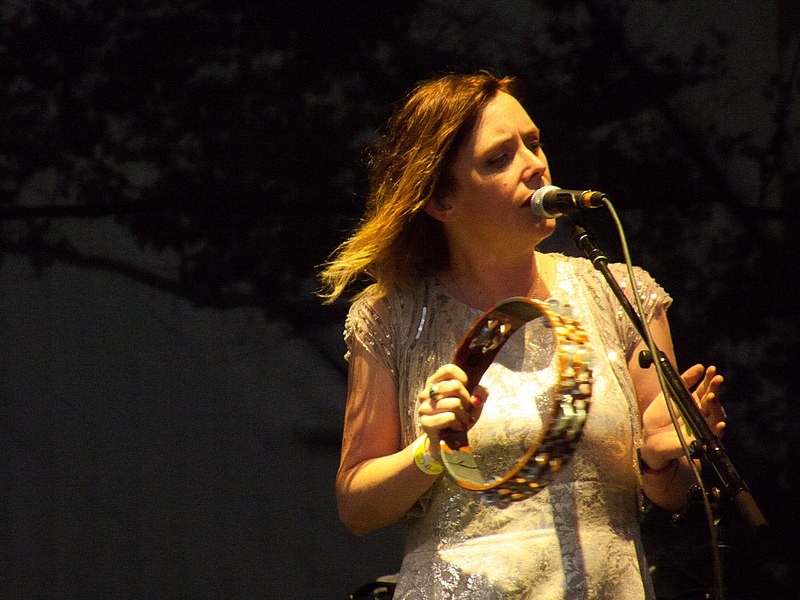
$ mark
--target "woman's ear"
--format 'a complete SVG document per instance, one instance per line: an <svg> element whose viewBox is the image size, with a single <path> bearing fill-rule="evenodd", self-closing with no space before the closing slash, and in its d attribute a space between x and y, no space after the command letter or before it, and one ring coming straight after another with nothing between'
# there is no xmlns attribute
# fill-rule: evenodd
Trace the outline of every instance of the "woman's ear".
<svg viewBox="0 0 800 600"><path fill-rule="evenodd" d="M444 222L452 221L455 217L455 210L446 197L440 197L428 201L423 209L426 213L435 219Z"/></svg>

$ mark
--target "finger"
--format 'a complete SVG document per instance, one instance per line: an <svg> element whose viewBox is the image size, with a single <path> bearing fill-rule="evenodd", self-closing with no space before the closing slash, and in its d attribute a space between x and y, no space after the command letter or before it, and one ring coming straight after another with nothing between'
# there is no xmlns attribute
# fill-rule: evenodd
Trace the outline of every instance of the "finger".
<svg viewBox="0 0 800 600"><path fill-rule="evenodd" d="M440 367L429 379L429 383L433 383L446 380L455 379L463 384L467 383L468 378L465 372L455 364L449 363Z"/></svg>
<svg viewBox="0 0 800 600"><path fill-rule="evenodd" d="M470 400L465 391L458 395L454 394L439 398L434 402L429 402L421 403L418 410L420 417L424 415L429 416L440 414L450 414L466 428L470 427L475 422L476 418Z"/></svg>
<svg viewBox="0 0 800 600"><path fill-rule="evenodd" d="M719 387L721 383L722 378L719 374L718 376L716 367L712 365L706 371L705 376L703 382L704 393L715 392Z"/></svg>
<svg viewBox="0 0 800 600"><path fill-rule="evenodd" d="M452 395L453 391L459 382L447 379L432 382L422 393L423 397L425 397L434 405L440 401L441 399Z"/></svg>
<svg viewBox="0 0 800 600"><path fill-rule="evenodd" d="M701 408L704 419L717 437L721 438L727 426L727 416L726 412L713 393L708 393L706 401Z"/></svg>
<svg viewBox="0 0 800 600"><path fill-rule="evenodd" d="M465 409L462 403L460 403L453 408L452 412L456 419L462 424L465 429L469 429L476 422L476 418L471 408Z"/></svg>
<svg viewBox="0 0 800 600"><path fill-rule="evenodd" d="M450 379L434 384L436 395L432 400L436 402L449 398L456 398L461 401L465 409L470 406L470 395L461 381L454 379Z"/></svg>
<svg viewBox="0 0 800 600"><path fill-rule="evenodd" d="M703 376L705 371L703 365L699 364L695 364L687 369L681 374L681 378L685 385L690 388L694 386Z"/></svg>
<svg viewBox="0 0 800 600"><path fill-rule="evenodd" d="M719 390L724 382L724 378L722 375L716 374L711 381L709 387L709 391L718 395Z"/></svg>
<svg viewBox="0 0 800 600"><path fill-rule="evenodd" d="M433 405L442 398L453 395L462 386L459 381L451 379L441 379L434 381L429 380L429 382L423 389L419 391L418 396L420 403L428 402Z"/></svg>
<svg viewBox="0 0 800 600"><path fill-rule="evenodd" d="M447 412L451 412L459 408L463 408L461 399L451 395L446 396L440 396L434 399L429 399L421 402L418 409L420 414L434 414Z"/></svg>
<svg viewBox="0 0 800 600"><path fill-rule="evenodd" d="M716 372L716 368L712 366L707 370L702 387L702 393L698 395L700 408L706 408L706 413L712 409L712 407L719 406L719 391L724 380L724 378Z"/></svg>
<svg viewBox="0 0 800 600"><path fill-rule="evenodd" d="M420 418L420 425L432 439L434 435L438 440L439 433L442 429L465 430L465 425L455 417L454 413L450 412L443 412L430 415L425 415Z"/></svg>
<svg viewBox="0 0 800 600"><path fill-rule="evenodd" d="M710 386L716 370L714 366L710 366L705 370L702 381L698 384L697 390L698 396L702 398L702 396L708 393Z"/></svg>
<svg viewBox="0 0 800 600"><path fill-rule="evenodd" d="M706 417L718 421L723 421L727 419L726 412L715 393L710 393L706 396L705 409L707 412Z"/></svg>
<svg viewBox="0 0 800 600"><path fill-rule="evenodd" d="M450 393L460 385L466 385L468 378L464 371L456 365L452 364L445 364L427 378L426 383L423 389L419 391L418 398L420 402L430 399L434 401L444 393ZM447 384L444 382L452 382L453 380L457 384Z"/></svg>

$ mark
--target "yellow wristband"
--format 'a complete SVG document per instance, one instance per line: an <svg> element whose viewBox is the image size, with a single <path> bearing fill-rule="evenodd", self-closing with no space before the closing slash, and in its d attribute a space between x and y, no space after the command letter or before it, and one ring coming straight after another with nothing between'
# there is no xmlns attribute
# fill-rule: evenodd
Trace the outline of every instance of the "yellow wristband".
<svg viewBox="0 0 800 600"><path fill-rule="evenodd" d="M427 439L427 435L421 435L413 444L413 453L414 461L418 468L423 472L430 475L437 475L443 472L444 466L425 451L425 443Z"/></svg>

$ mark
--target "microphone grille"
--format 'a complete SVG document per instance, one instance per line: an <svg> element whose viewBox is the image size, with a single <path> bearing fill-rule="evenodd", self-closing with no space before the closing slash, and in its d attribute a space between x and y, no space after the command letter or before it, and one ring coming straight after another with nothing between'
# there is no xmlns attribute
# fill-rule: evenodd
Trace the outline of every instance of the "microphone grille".
<svg viewBox="0 0 800 600"><path fill-rule="evenodd" d="M541 203L550 191L556 191L562 189L558 186L552 185L546 185L534 191L532 198L532 202L536 202Z"/></svg>

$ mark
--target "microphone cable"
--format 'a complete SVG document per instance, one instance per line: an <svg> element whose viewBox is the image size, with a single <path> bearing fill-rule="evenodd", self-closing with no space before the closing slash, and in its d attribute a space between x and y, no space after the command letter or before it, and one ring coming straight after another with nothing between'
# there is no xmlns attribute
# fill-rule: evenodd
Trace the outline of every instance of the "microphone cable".
<svg viewBox="0 0 800 600"><path fill-rule="evenodd" d="M677 412L670 395L668 385L660 363L658 350L653 339L643 308L637 283L633 273L633 267L626 237L623 226L612 203L608 197L604 196L602 200L612 218L618 233L628 276L631 286L631 290L644 331L644 341L647 346L652 358L651 364L655 367L664 400L667 406L670 418L677 433L681 446L690 466L697 484L700 490L709 531L713 557L714 587L714 600L723 600L723 570L717 530L715 524L715 520L707 491L700 472L691 455L691 451L679 426Z"/></svg>

